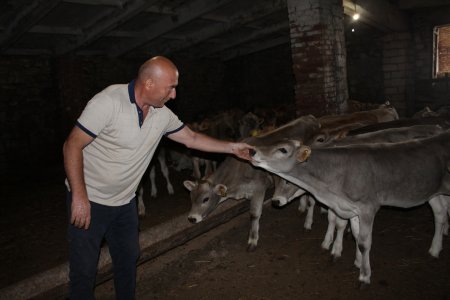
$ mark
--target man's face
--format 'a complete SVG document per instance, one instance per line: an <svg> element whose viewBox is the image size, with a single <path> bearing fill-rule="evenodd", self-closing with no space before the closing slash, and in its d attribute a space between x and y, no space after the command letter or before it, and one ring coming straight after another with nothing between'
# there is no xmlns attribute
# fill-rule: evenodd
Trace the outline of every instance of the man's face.
<svg viewBox="0 0 450 300"><path fill-rule="evenodd" d="M164 74L157 79L153 81L152 87L149 91L149 98L152 106L157 107L163 107L168 100L176 98L176 88L178 84L178 72L168 72L170 73Z"/></svg>

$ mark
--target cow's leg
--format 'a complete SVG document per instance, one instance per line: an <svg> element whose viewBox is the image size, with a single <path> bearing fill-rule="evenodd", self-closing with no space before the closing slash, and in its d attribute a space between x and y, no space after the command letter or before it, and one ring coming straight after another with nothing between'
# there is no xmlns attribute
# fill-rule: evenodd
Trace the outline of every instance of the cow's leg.
<svg viewBox="0 0 450 300"><path fill-rule="evenodd" d="M165 150L164 152L163 149L160 149L160 151L158 155L158 160L160 164L161 171L166 181L166 187L169 195L173 195L174 194L174 190L172 185L170 181L169 174L169 170L167 166L165 154Z"/></svg>
<svg viewBox="0 0 450 300"><path fill-rule="evenodd" d="M214 172L213 163L211 160L206 159L204 160L205 166L205 176L208 176Z"/></svg>
<svg viewBox="0 0 450 300"><path fill-rule="evenodd" d="M156 197L157 195L157 189L155 179L156 174L155 169L155 165L154 163L151 167L149 174L151 185L151 197Z"/></svg>
<svg viewBox="0 0 450 300"><path fill-rule="evenodd" d="M357 244L358 247L361 252L362 258L360 271L359 280L362 285L366 284L370 284L371 273L370 260L370 252L372 241L372 233L373 223L375 215L375 211L370 211L367 213L359 216L359 224L360 222Z"/></svg>
<svg viewBox="0 0 450 300"><path fill-rule="evenodd" d="M306 211L308 199L308 195L305 194L300 197L300 198L298 210L302 213L304 213Z"/></svg>
<svg viewBox="0 0 450 300"><path fill-rule="evenodd" d="M334 239L334 234L336 222L336 215L333 211L329 209L328 212L328 225L324 240L323 241L321 245L322 248L327 250L331 247L330 246Z"/></svg>
<svg viewBox="0 0 450 300"><path fill-rule="evenodd" d="M193 170L193 174L194 178L199 179L201 178L200 163L200 159L201 158L193 156L195 157L192 157Z"/></svg>
<svg viewBox="0 0 450 300"><path fill-rule="evenodd" d="M264 197L265 192L259 193L255 192L251 200L250 205L250 214L251 224L248 241L247 251L251 252L256 250L257 245L259 237L259 222L262 212Z"/></svg>
<svg viewBox="0 0 450 300"><path fill-rule="evenodd" d="M143 188L143 184L141 182L137 197L138 199L138 215L141 216L145 216L145 207L143 194L144 190Z"/></svg>
<svg viewBox="0 0 450 300"><path fill-rule="evenodd" d="M311 230L313 222L313 216L315 204L315 202L314 198L310 195L306 195L307 200L308 204L307 214L304 225L304 228L308 230Z"/></svg>
<svg viewBox="0 0 450 300"><path fill-rule="evenodd" d="M450 197L446 196L441 196L441 202L448 216L445 219L443 234L446 235L450 234L449 233L449 226L450 208Z"/></svg>
<svg viewBox="0 0 450 300"><path fill-rule="evenodd" d="M357 216L350 219L351 230L355 239L356 245L356 249L354 265L358 268L361 268L362 256L361 252L358 246L358 241L357 243L359 232L359 217Z"/></svg>
<svg viewBox="0 0 450 300"><path fill-rule="evenodd" d="M442 198L439 196L432 198L429 202L430 205L434 214L435 230L431 246L429 252L432 256L438 258L439 254L442 249L442 240L445 224L448 220L447 211L441 200Z"/></svg>
<svg viewBox="0 0 450 300"><path fill-rule="evenodd" d="M341 255L343 247L343 240L344 232L348 222L348 220L343 219L337 216L336 217L336 229L337 229L335 242L334 241L331 253L335 261L337 259L342 256Z"/></svg>

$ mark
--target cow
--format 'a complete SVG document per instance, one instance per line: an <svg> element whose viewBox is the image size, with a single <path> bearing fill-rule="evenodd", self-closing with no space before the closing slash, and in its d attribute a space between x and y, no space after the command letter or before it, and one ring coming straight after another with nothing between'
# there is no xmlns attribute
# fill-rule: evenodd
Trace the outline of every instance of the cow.
<svg viewBox="0 0 450 300"><path fill-rule="evenodd" d="M258 132L260 132L262 128L261 126L264 122L264 119L258 116L251 112L247 112L245 115L244 114L240 120L239 118L239 139L247 138L248 137L252 136L256 136Z"/></svg>
<svg viewBox="0 0 450 300"><path fill-rule="evenodd" d="M319 131L309 143L313 143L318 144L325 143L331 140L344 137L350 130L362 127L369 124L374 125L380 122L386 122L398 120L398 112L387 102L375 109L339 115L330 115L324 116L318 119L321 126ZM307 209L307 215L305 219L304 228L310 231L313 221L313 213L315 205L315 201L312 195L306 193L301 189L289 183L282 179L275 179L275 190L272 199L272 203L276 206L282 206L301 195L299 209L302 213Z"/></svg>
<svg viewBox="0 0 450 300"><path fill-rule="evenodd" d="M301 213L307 211L307 215L305 219L304 226L305 230L311 230L313 221L313 214L315 205L315 201L313 196L306 191L302 189L298 186L278 176L274 176L274 191L272 195L271 201L273 206L277 207L281 207L294 200L295 199L300 197L300 201L298 209Z"/></svg>
<svg viewBox="0 0 450 300"><path fill-rule="evenodd" d="M348 131L346 135L357 135L363 133L371 132L389 128L406 127L417 125L438 125L445 129L450 128L450 118L439 116L437 117L424 117L415 119L409 118L394 120L386 122L372 124L358 128L352 129Z"/></svg>
<svg viewBox="0 0 450 300"><path fill-rule="evenodd" d="M389 128L382 130L372 131L374 132L361 133L357 135L351 135L347 136L346 132L342 133L337 132L333 135L321 133L318 133L308 145L312 147L321 147L337 145L340 146L354 144L386 142L393 142L404 141L412 139L418 139L432 136L442 132L445 130L439 125L413 125L413 126Z"/></svg>
<svg viewBox="0 0 450 300"><path fill-rule="evenodd" d="M371 272L369 255L372 242L372 229L375 216L381 206L391 206L405 208L413 207L429 202L435 217L435 233L429 253L437 258L442 248L442 235L448 218L446 208L440 198L450 196L450 130L445 132L429 138L395 143L361 144L335 147L311 148L297 140L287 140L261 146L256 145L252 153L252 164L274 173L292 182L313 194L317 200L325 204L343 219L350 219L352 231L355 237L360 255L355 258L355 265L360 268L359 281L362 286L370 284Z"/></svg>
<svg viewBox="0 0 450 300"><path fill-rule="evenodd" d="M379 106L379 108L365 111L361 111L347 114L339 115L328 115L318 118L322 128L332 131L341 130L344 128L349 130L353 128L357 128L372 124L398 120L399 118L398 114L395 108L390 105L388 101L386 103Z"/></svg>
<svg viewBox="0 0 450 300"><path fill-rule="evenodd" d="M429 137L443 132L443 129L438 125L417 125L409 127L392 128L353 136L341 137L338 139L333 139L327 136L328 139L323 138L323 133L318 134L307 144L312 147L320 147L341 146L354 144L358 144L381 143L379 142L389 143ZM278 178L275 182L275 189L272 198L272 203L276 206L282 206L296 198L306 193L308 196L307 200L309 205L304 227L310 229L313 222L313 210L315 203L314 198L301 188L282 178ZM341 256L343 235L347 222L346 220L342 220L330 210L328 210L328 228L321 246L325 249L328 249L333 241L335 228L337 229L336 240L333 244L331 253L334 260Z"/></svg>
<svg viewBox="0 0 450 300"><path fill-rule="evenodd" d="M159 163L160 168L164 178L166 182L166 188L169 195L174 195L174 189L169 176L169 169L167 165L166 156L166 150L163 146L159 146L157 150L156 157ZM144 184L145 180L142 179L138 189L137 197L138 201L138 215L141 217L145 216L146 212L144 201ZM156 173L156 162L153 158L150 164L149 177L150 181L151 197L157 197L157 188L155 179Z"/></svg>
<svg viewBox="0 0 450 300"><path fill-rule="evenodd" d="M248 164L244 162L227 158L214 172L194 181L186 180L183 184L190 191L191 205L191 209L188 216L189 221L193 223L201 222L210 213L222 202L230 198L245 198L250 200L250 205L251 225L247 250L253 252L256 248L259 235L259 220L261 215L265 192L268 187L265 187L264 193L259 189L253 190L254 185L261 185L261 178L260 174L256 174L252 183L240 184L247 179L241 177L245 172L240 172L242 167L247 173L255 171L248 170L240 164ZM309 139L318 132L320 128L329 128L324 126L312 115L300 117L276 129L245 140L256 145L263 145L267 143L272 143L282 138L286 138ZM326 121L326 126L331 127L338 123L341 128L357 119L360 123L364 118L369 119L363 124L371 124L379 120L389 120L398 118L398 115L393 107L382 107L372 111L360 112L355 115L351 114L341 116L341 118L336 116ZM314 211L310 207L308 211ZM224 189L228 192L223 194ZM250 187L250 190L244 190Z"/></svg>
<svg viewBox="0 0 450 300"><path fill-rule="evenodd" d="M246 199L250 200L250 211L251 225L249 234L247 250L252 252L256 249L259 236L259 220L261 216L264 199L266 191L271 187L273 183L271 174L263 170L254 167L247 162L239 160L233 157L227 157L213 173L200 179L194 181L186 180L183 184L190 192L191 208L187 219L192 223L199 223L205 218L221 203L229 199ZM272 131L257 137L250 137L243 140L245 141L260 145L278 140L280 136L299 138L309 138L318 131L320 125L315 117L310 115L301 117Z"/></svg>

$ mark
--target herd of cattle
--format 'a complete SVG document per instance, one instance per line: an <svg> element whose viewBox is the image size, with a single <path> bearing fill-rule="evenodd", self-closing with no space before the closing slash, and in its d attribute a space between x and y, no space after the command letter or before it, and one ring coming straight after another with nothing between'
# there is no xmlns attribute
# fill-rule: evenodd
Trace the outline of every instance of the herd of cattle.
<svg viewBox="0 0 450 300"><path fill-rule="evenodd" d="M341 257L343 236L348 220L356 243L355 265L360 269L359 280L362 285L370 283L371 272L369 256L372 240L372 229L375 216L382 205L406 208L429 203L434 214L435 230L429 253L437 258L442 248L443 235L448 235L450 208L450 118L445 111L434 112L427 108L410 118L400 119L395 109L387 103L375 109L340 115L325 116L318 118L311 115L297 117L281 126L272 120L269 125L267 120L252 113L236 116L230 113L215 123L209 120L202 124L189 124L196 129L221 138L225 134L234 139L241 139L255 147L251 154L253 159L247 163L229 155L217 165L192 153L171 153L171 157L176 158L178 167L188 166L193 169L195 180L184 180L184 186L190 191L191 207L188 217L190 222L197 223L206 218L219 204L228 199L249 199L251 223L247 249L252 252L257 246L259 235L259 221L267 191L273 191L271 200L273 205L282 206L300 197L299 210L307 212L304 228L312 229L314 205L318 201L327 208L329 225L322 244L323 248L330 249L334 258ZM169 174L162 151L158 156L164 176ZM174 193L169 178L166 176L168 192ZM141 193L140 198L140 214L145 213ZM206 165L204 176L200 171L201 161ZM156 196L155 186L151 196ZM184 164L183 159L191 163Z"/></svg>

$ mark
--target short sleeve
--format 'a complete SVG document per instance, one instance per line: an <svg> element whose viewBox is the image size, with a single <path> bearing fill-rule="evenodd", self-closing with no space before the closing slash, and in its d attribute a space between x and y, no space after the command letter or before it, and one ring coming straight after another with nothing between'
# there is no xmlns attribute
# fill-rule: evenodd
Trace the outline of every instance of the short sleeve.
<svg viewBox="0 0 450 300"><path fill-rule="evenodd" d="M112 117L114 108L112 99L102 93L99 93L90 100L87 104L81 115L77 121L77 126L87 133L93 137L95 137L109 124Z"/></svg>
<svg viewBox="0 0 450 300"><path fill-rule="evenodd" d="M167 108L168 114L168 118L169 118L167 123L166 130L164 134L166 136L167 136L180 130L185 126L183 122L179 120L178 116L173 113L169 108Z"/></svg>

